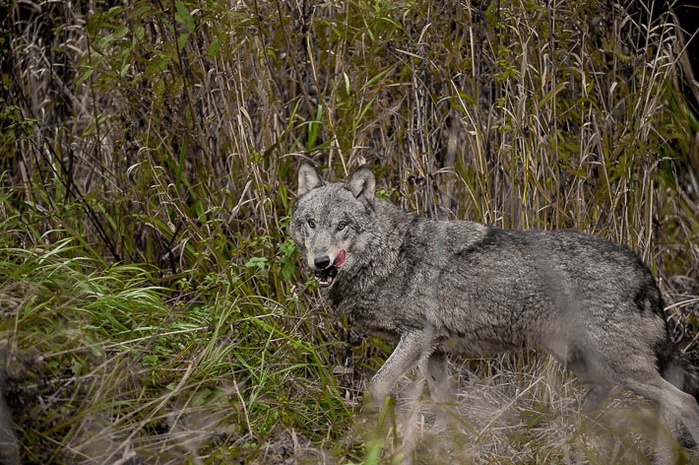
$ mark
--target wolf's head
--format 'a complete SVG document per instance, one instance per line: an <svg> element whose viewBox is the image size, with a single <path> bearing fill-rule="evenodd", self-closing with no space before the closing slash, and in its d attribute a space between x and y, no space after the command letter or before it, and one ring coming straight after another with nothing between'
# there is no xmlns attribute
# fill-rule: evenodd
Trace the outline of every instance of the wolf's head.
<svg viewBox="0 0 699 465"><path fill-rule="evenodd" d="M345 183L324 183L311 163L303 163L298 171L298 197L295 203L290 228L290 235L305 253L308 266L315 272L316 278L322 287L330 287L345 270L350 270L362 260L356 254L364 241L363 236L372 226L374 217L375 185L375 177L368 165L361 165Z"/></svg>

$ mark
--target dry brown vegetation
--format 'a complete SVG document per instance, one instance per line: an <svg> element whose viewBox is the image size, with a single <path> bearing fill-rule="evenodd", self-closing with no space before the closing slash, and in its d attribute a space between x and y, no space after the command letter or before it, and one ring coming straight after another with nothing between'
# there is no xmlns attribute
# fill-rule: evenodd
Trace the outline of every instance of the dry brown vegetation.
<svg viewBox="0 0 699 465"><path fill-rule="evenodd" d="M696 360L699 299L699 155L694 138L699 125L677 87L685 76L679 62L683 41L671 15L650 21L638 6L588 0L427 2L350 0L320 2L169 0L35 2L20 0L0 3L1 88L0 93L0 342L5 368L3 390L13 415L23 463L394 463L406 450L428 463L638 463L649 459L657 426L653 408L619 391L602 412L579 413L580 386L555 363L536 353L454 363L462 401L455 409L456 425L436 430L419 381L410 381L394 420L360 413L363 383L391 348L352 332L323 306L313 285L296 266L296 247L285 236L297 165L302 158L314 159L328 177L341 177L366 159L380 175L381 195L437 218L466 218L512 228L573 228L592 232L632 247L654 271L666 296L674 339Z"/></svg>

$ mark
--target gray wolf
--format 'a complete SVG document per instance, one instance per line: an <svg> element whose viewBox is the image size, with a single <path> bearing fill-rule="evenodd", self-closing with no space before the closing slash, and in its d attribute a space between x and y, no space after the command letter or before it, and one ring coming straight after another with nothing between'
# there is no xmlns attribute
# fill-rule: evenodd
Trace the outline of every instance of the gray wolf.
<svg viewBox="0 0 699 465"><path fill-rule="evenodd" d="M566 366L590 388L582 407L590 408L599 402L614 385L621 385L659 404L669 419L683 423L695 442L699 444L699 374L670 341L660 292L648 268L631 250L598 237L574 231L505 230L469 221L434 221L404 210L375 196L375 177L368 165L362 165L345 182L325 183L312 165L304 162L298 171L298 193L289 230L328 299L354 323L373 333L396 343L395 349L370 382L371 392L380 403L390 392L393 382L416 364L425 375L432 398L441 403L451 397L444 357L448 352L482 356L526 348L542 348Z"/></svg>

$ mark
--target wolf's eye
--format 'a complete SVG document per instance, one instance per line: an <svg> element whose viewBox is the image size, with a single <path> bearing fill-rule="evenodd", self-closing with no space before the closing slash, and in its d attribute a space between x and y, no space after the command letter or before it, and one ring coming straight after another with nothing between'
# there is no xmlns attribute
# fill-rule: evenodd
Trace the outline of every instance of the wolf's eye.
<svg viewBox="0 0 699 465"><path fill-rule="evenodd" d="M315 221L313 219L309 219L307 223L308 223L308 225L311 229L315 229L316 225Z"/></svg>
<svg viewBox="0 0 699 465"><path fill-rule="evenodd" d="M340 222L337 226L337 231L342 231L347 227L347 223L343 221L344 222Z"/></svg>

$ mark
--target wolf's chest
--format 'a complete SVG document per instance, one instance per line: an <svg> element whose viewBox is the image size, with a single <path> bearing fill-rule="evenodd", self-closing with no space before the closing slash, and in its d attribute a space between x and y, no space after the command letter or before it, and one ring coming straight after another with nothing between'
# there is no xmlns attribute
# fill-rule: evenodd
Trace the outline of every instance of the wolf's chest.
<svg viewBox="0 0 699 465"><path fill-rule="evenodd" d="M330 293L331 300L338 311L347 316L350 324L357 326L377 336L389 339L386 335L399 335L404 328L420 328L425 326L425 316L422 311L399 297L379 287L361 290L354 289L350 292Z"/></svg>

